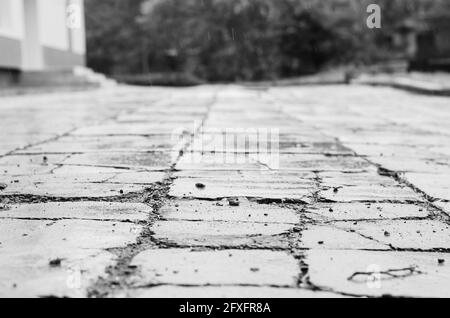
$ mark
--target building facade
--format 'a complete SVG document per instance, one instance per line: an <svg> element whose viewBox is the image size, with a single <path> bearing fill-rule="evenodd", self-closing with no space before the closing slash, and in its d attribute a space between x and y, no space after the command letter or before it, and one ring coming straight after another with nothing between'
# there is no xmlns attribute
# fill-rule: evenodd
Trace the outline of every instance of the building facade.
<svg viewBox="0 0 450 318"><path fill-rule="evenodd" d="M85 64L85 36L83 0L0 0L0 70L35 71L61 69L65 69Z"/></svg>

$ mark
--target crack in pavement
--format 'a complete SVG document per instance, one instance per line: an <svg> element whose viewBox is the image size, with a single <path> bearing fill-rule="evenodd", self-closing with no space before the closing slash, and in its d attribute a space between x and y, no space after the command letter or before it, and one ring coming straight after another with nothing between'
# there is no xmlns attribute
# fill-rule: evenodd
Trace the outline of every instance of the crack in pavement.
<svg viewBox="0 0 450 318"><path fill-rule="evenodd" d="M116 264L106 269L107 278L101 277L92 285L88 289L88 297L91 298L105 297L109 295L114 291L129 289L131 286L128 277L137 273L139 269L131 265L133 258L141 252L150 249L168 248L177 247L177 244L167 244L153 237L152 226L155 221L160 218L158 212L165 203L170 200L169 193L170 188L173 183L176 164L177 164L191 144L196 134L200 131L210 112L211 107L215 103L216 97L213 98L201 122L191 136L179 150L178 155L173 162L169 170L166 170L166 175L163 181L156 188L151 191L151 199L145 201L153 208L153 213L157 217L150 217L145 227L137 238L135 243L122 247L107 249L107 251L111 252L117 256Z"/></svg>

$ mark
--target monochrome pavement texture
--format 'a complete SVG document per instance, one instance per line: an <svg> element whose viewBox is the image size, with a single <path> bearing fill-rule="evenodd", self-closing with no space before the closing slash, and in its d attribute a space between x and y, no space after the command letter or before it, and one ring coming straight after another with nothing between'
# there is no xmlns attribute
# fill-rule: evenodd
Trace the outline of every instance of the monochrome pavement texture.
<svg viewBox="0 0 450 318"><path fill-rule="evenodd" d="M111 90L1 97L0 107L0 297L315 297L378 296L450 297L450 104L448 98L424 96L392 89L351 85L260 88L221 85L174 89L119 86ZM223 135L238 140L255 140L251 135L269 131L270 135L259 135L257 142L225 145Z"/></svg>

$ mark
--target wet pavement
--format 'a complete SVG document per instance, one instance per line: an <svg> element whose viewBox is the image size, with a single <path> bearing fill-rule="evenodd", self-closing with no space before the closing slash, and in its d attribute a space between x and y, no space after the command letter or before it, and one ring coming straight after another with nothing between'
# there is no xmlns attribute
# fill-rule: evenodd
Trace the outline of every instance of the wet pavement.
<svg viewBox="0 0 450 318"><path fill-rule="evenodd" d="M388 88L352 85L261 88L246 88L238 86L206 86L179 89L119 87L109 90L0 97L0 296L49 297L241 297L450 296L450 111L448 98L424 96Z"/></svg>

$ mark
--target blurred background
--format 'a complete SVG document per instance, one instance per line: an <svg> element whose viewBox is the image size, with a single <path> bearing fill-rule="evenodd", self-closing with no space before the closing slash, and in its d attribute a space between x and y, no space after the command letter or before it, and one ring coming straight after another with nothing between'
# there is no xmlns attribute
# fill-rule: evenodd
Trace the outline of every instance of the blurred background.
<svg viewBox="0 0 450 318"><path fill-rule="evenodd" d="M338 69L352 70L360 68L370 68L383 71L413 70L428 71L450 71L450 1L444 0L131 0L124 1L108 0L85 0L87 47L87 65L97 71L127 81L145 84L148 80L174 82L219 82L272 80L302 76ZM382 12L382 28L370 30L365 23L368 17L367 6L373 3L380 5Z"/></svg>
<svg viewBox="0 0 450 318"><path fill-rule="evenodd" d="M41 0L0 0L0 87L15 85L56 87L63 86L83 86L87 82L104 83L106 77L131 84L150 85L192 85L201 83L248 82L264 82L277 83L294 80L299 84L304 78L317 77L319 81L348 82L357 74L389 73L428 72L450 72L450 1L446 0ZM368 14L367 7L376 3L381 9L381 28L370 29L367 24Z"/></svg>

